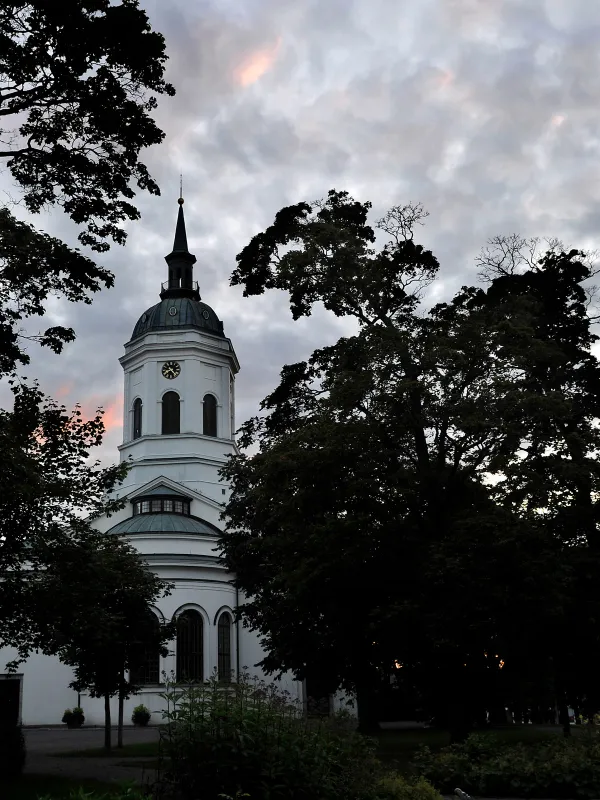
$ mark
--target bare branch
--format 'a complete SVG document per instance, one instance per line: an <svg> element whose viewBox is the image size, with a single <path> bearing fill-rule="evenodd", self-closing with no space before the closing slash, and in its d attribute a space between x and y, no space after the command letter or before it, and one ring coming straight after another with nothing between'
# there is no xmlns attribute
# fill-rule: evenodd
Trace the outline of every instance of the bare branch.
<svg viewBox="0 0 600 800"><path fill-rule="evenodd" d="M401 241L412 240L414 235L414 227L417 225L424 225L423 220L429 216L429 212L424 209L421 203L409 203L403 206L395 206L388 210L384 217L383 217L376 222L376 227L388 233L397 244Z"/></svg>

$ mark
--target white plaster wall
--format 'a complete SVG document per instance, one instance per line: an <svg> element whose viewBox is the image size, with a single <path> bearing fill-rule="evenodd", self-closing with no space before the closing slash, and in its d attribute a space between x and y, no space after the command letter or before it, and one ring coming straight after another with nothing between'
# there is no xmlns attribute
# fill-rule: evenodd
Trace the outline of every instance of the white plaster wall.
<svg viewBox="0 0 600 800"><path fill-rule="evenodd" d="M74 677L72 669L61 663L58 659L35 653L17 669L17 674L22 676L21 703L21 725L48 725L61 724L61 719L65 709L74 707L77 703L77 693L68 686ZM17 656L16 650L9 648L0 648L0 674L7 674L6 664Z"/></svg>

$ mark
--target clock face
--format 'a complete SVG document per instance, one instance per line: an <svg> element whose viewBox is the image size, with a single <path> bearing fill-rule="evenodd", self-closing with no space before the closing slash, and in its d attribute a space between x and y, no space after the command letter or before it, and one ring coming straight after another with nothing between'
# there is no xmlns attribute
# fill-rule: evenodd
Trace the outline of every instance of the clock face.
<svg viewBox="0 0 600 800"><path fill-rule="evenodd" d="M169 361L164 363L162 367L162 374L165 378L169 379L173 379L179 376L181 371L181 367L179 363L175 361Z"/></svg>

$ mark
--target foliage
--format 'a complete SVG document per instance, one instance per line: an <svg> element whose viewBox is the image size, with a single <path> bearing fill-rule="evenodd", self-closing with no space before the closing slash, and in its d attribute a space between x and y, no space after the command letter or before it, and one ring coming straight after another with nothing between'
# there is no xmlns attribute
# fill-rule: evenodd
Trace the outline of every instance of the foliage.
<svg viewBox="0 0 600 800"><path fill-rule="evenodd" d="M60 561L66 553L98 536L91 531L90 522L105 511L110 514L122 506L122 501L106 498L127 472L126 464L104 468L90 460L91 449L101 443L104 430L101 409L91 420L84 420L78 406L70 415L64 407L45 397L39 389L16 383L12 386L15 406L11 412L0 410L0 451L3 455L0 473L0 571L4 575L0 587L0 647L8 644L18 648L20 659L25 658L39 644L45 629L42 621L56 600L54 596L49 606L31 576L36 575L40 579L50 564L60 569ZM66 579L60 590L64 594L77 584L77 574L64 575Z"/></svg>
<svg viewBox="0 0 600 800"><path fill-rule="evenodd" d="M33 583L32 590L38 603L47 609L36 622L42 630L38 648L48 654L58 655L61 660L74 668L75 678L71 686L79 691L87 690L92 697L129 696L140 687L125 678L126 671L133 673L148 654L169 654L165 643L174 637L173 624L160 624L150 608L160 597L170 594L171 585L159 578L149 569L133 546L117 537L93 532L84 541L64 548L59 559L47 568ZM110 707L105 701L105 747L110 748Z"/></svg>
<svg viewBox="0 0 600 800"><path fill-rule="evenodd" d="M437 790L428 781L422 777L416 778L408 778L393 772L384 775L379 781L375 789L377 800L440 800L441 796Z"/></svg>
<svg viewBox="0 0 600 800"><path fill-rule="evenodd" d="M119 221L140 217L131 201L135 194L129 182L156 194L159 190L138 158L141 148L161 142L164 136L150 115L157 102L148 92L174 94L173 88L162 79L166 60L163 36L151 30L146 13L140 9L137 0L124 0L116 5L106 0L77 0L69 5L68 11L51 4L32 2L4 4L0 13L0 36L2 40L0 108L4 123L16 127L3 129L3 140L10 142L0 156L8 158L10 173L23 190L26 209L34 213L51 204L59 204L77 224L87 224L87 231L79 236L82 242L98 249L105 249L100 241L108 236L121 243L126 238Z"/></svg>
<svg viewBox="0 0 600 800"><path fill-rule="evenodd" d="M3 149L0 153L22 194L25 207L32 214L57 204L81 230L79 241L100 253L108 248L107 240L125 243L122 222L140 217L133 201L136 187L158 195L158 188L138 156L144 147L161 142L163 135L150 115L157 104L154 95L175 92L163 79L165 57L163 36L151 30L146 13L139 9L137 0L76 0L68 4L30 2L1 4L0 14L0 103ZM127 472L126 465L104 469L89 459L91 447L100 445L104 430L101 411L85 422L78 407L72 413L43 395L37 387L15 381L17 368L30 362L25 343L32 339L58 353L75 336L72 329L57 325L37 334L23 332L23 322L43 315L49 296L88 303L100 287L113 285L113 275L78 251L18 220L5 208L0 209L0 378L8 375L14 395L14 409L0 411L0 605L0 646L9 645L19 649L13 668L37 646L45 652L56 649L55 626L40 622L46 612L41 603L41 580L31 581L55 567L63 555L95 539L89 523L102 513L111 513L121 506L110 494ZM71 575L60 589L64 597L72 579Z"/></svg>
<svg viewBox="0 0 600 800"><path fill-rule="evenodd" d="M136 706L133 710L132 717L132 723L142 725L147 725L151 717L151 714L148 708L145 705L141 704Z"/></svg>
<svg viewBox="0 0 600 800"><path fill-rule="evenodd" d="M23 733L20 726L0 723L0 782L9 780L13 780L19 777L23 771L26 759L26 745Z"/></svg>
<svg viewBox="0 0 600 800"><path fill-rule="evenodd" d="M82 725L85 720L83 709L76 707L72 709L66 709L63 715L61 722L66 723L67 725L71 724Z"/></svg>
<svg viewBox="0 0 600 800"><path fill-rule="evenodd" d="M26 209L34 214L49 206L59 205L78 226L85 226L78 239L98 252L108 249L107 238L122 244L127 236L121 222L139 218L131 182L156 195L160 190L138 158L142 148L159 143L164 135L150 115L157 102L148 92L174 94L173 88L163 80L165 57L163 36L151 30L146 14L135 0L114 4L106 0L75 0L66 12L54 4L5 2L0 10L0 113L4 148L0 153L21 191ZM21 320L43 314L46 299L53 294L88 303L101 286L113 286L113 275L76 250L17 219L4 207L0 214L0 372L11 372L18 363L28 364L29 358L24 349ZM74 337L73 329L57 326L29 336L57 352Z"/></svg>
<svg viewBox="0 0 600 800"><path fill-rule="evenodd" d="M167 706L164 716L165 724L161 731L161 753L170 763L159 784L163 791L176 790L183 800L197 797L202 792L209 798L221 794L236 796L236 792L247 792L251 798L268 796L273 799L316 798L333 799L370 797L380 767L373 754L373 743L356 733L344 718L321 721L305 721L298 705L293 703L288 693L279 691L276 686L242 675L239 681L226 685L220 684L215 676L205 684L193 685L169 684L163 697Z"/></svg>
<svg viewBox="0 0 600 800"><path fill-rule="evenodd" d="M458 786L465 791L482 796L511 796L541 798L597 798L600 785L600 737L596 732L569 740L556 736L544 742L532 743L507 744L491 736L470 735L464 744L452 745L434 754L425 746L414 760L415 769L443 793L450 793Z"/></svg>
<svg viewBox="0 0 600 800"><path fill-rule="evenodd" d="M451 301L424 308L422 302L440 267L434 255L414 242L415 226L426 216L420 206L395 207L376 225L386 244L376 248L374 231L367 222L370 205L333 190L324 201L281 209L271 227L256 236L239 254L231 283L243 285L246 297L273 288L288 291L293 319L310 315L314 303L355 321L357 332L315 352L306 362L283 366L280 385L261 403L263 414L242 426L239 443L247 452L231 457L221 474L232 487L221 544L225 562L248 600L238 612L245 623L262 635L267 655L261 664L268 673L291 670L301 679L311 671L351 690L388 681L395 663L401 666L399 679L421 695L429 709L451 700L447 713L465 729L491 705L504 714L504 692L521 701L538 665L562 708L566 690L584 692L591 706L600 647L593 625L600 608L596 582L600 433L600 365L590 349L596 338L591 332L585 285L594 272L584 254L555 247L512 272L488 256L487 287L463 287ZM576 663L579 678L568 671Z"/></svg>
<svg viewBox="0 0 600 800"><path fill-rule="evenodd" d="M115 788L107 792L100 790L89 790L85 787L72 788L68 794L60 794L61 800L142 800L147 795L134 783L126 782L122 782ZM38 795L37 800L54 800L59 796L54 794L47 794L43 796Z"/></svg>

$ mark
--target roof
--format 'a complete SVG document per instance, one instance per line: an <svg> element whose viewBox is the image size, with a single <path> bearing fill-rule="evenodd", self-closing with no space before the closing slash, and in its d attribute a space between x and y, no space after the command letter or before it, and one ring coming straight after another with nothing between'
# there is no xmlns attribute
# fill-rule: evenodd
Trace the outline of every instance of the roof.
<svg viewBox="0 0 600 800"><path fill-rule="evenodd" d="M209 535L218 535L222 532L210 523L196 517L170 513L149 513L134 516L120 522L113 526L107 533L126 535L141 533L179 533Z"/></svg>
<svg viewBox="0 0 600 800"><path fill-rule="evenodd" d="M197 329L214 336L224 337L223 323L219 320L213 309L204 302L188 297L168 297L145 311L138 320L133 330L132 339L153 331L161 331L187 329Z"/></svg>

